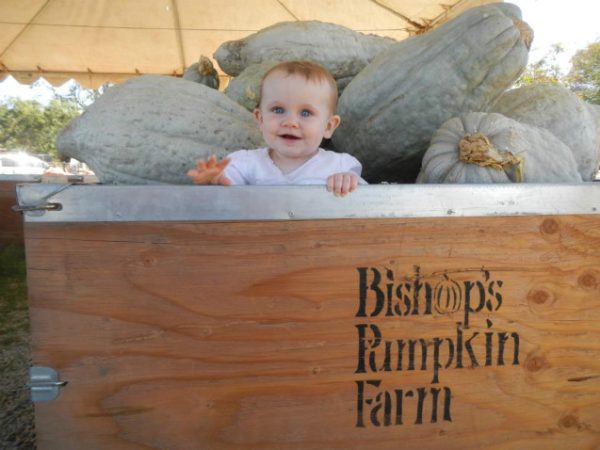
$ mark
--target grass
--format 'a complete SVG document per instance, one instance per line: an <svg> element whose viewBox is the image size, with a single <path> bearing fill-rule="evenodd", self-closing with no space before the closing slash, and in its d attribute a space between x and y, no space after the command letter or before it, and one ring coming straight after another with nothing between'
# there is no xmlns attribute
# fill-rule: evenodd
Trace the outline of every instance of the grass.
<svg viewBox="0 0 600 450"><path fill-rule="evenodd" d="M33 406L29 398L29 393L26 386L28 369L31 364L29 342L29 323L27 303L26 270L25 255L23 245L12 245L5 247L0 247L0 449L36 449L35 436Z"/></svg>
<svg viewBox="0 0 600 450"><path fill-rule="evenodd" d="M27 319L27 305L26 272L25 256L23 246L15 245L10 245L0 250L0 345L3 347L16 343L29 334L29 323Z"/></svg>

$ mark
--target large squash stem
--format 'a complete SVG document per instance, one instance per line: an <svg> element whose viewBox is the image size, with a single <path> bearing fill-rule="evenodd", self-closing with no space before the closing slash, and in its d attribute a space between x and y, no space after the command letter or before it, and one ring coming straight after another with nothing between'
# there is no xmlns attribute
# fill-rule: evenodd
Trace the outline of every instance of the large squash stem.
<svg viewBox="0 0 600 450"><path fill-rule="evenodd" d="M481 133L465 134L459 143L459 159L465 163L474 164L484 167L489 167L500 171L504 170L507 166L515 166L515 182L522 182L524 174L524 158L515 155L508 151L498 151L485 134Z"/></svg>
<svg viewBox="0 0 600 450"><path fill-rule="evenodd" d="M214 67L210 59L204 55L200 55L199 59L198 72L200 75L207 76L212 75L215 71Z"/></svg>
<svg viewBox="0 0 600 450"><path fill-rule="evenodd" d="M527 23L513 17L513 22L515 26L519 31L522 40L528 50L530 50L532 42L534 38L534 31Z"/></svg>

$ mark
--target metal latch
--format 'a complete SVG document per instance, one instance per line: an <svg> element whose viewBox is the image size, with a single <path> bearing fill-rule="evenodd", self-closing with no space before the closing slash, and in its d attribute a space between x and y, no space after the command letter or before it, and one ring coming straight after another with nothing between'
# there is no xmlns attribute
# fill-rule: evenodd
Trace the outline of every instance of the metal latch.
<svg viewBox="0 0 600 450"><path fill-rule="evenodd" d="M29 368L29 380L28 385L30 388L32 402L40 402L53 400L58 396L60 387L64 386L69 382L60 380L57 372L54 368L39 366L34 366Z"/></svg>

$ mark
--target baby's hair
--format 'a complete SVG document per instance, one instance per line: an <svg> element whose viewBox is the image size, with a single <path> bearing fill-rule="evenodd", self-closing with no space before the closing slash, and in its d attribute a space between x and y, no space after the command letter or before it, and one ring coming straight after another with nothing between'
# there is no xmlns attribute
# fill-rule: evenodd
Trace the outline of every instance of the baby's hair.
<svg viewBox="0 0 600 450"><path fill-rule="evenodd" d="M267 77L274 72L281 71L291 75L297 74L304 77L308 81L315 81L320 82L324 81L329 84L331 91L331 108L333 113L335 113L337 105L338 93L337 83L329 71L319 64L310 61L298 60L294 61L287 61L276 64L265 73L261 81L260 88L260 93L257 105L259 107L262 96L264 82Z"/></svg>

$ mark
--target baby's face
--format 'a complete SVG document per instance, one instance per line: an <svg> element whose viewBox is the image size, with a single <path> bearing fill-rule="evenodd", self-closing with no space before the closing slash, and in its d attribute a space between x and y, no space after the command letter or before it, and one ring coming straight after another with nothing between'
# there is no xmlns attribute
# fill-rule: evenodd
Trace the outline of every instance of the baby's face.
<svg viewBox="0 0 600 450"><path fill-rule="evenodd" d="M260 106L255 112L255 116L258 122L264 138L271 151L278 157L297 161L301 164L315 154L323 138L329 138L339 123L339 116L335 116L332 111L332 95L331 88L326 81L314 80L307 80L301 75L291 74L281 71L274 71L264 80Z"/></svg>

